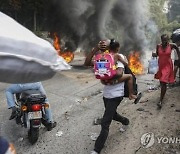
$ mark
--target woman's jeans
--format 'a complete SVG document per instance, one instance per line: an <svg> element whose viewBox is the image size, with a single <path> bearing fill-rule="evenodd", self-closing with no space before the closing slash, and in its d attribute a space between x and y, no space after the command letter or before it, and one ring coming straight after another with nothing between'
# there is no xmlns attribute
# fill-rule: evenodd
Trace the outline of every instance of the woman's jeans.
<svg viewBox="0 0 180 154"><path fill-rule="evenodd" d="M46 93L41 83L42 82L36 82L34 83L17 84L13 84L11 85L7 88L5 94L6 92L6 96L8 107L9 108L11 108L15 106L15 101L14 94L24 92L22 91L31 90L38 90L44 95L46 95ZM51 109L49 108L47 109L45 109L45 115L48 122L51 122L53 120L52 117ZM44 101L49 104L47 99Z"/></svg>
<svg viewBox="0 0 180 154"><path fill-rule="evenodd" d="M101 124L101 130L100 134L97 139L95 143L95 147L94 150L99 153L102 149L108 136L109 131L109 127L113 119L114 120L120 122L125 125L127 125L129 124L129 120L126 118L120 115L116 112L118 106L123 99L123 97L109 98L105 98L103 97L104 102L105 110Z"/></svg>

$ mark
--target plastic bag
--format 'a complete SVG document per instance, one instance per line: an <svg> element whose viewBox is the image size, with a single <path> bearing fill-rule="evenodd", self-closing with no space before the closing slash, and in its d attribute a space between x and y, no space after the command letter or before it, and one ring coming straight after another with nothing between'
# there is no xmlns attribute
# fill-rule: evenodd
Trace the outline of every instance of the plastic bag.
<svg viewBox="0 0 180 154"><path fill-rule="evenodd" d="M148 69L148 73L151 74L156 74L159 68L158 65L158 59L156 57L152 57L149 61Z"/></svg>
<svg viewBox="0 0 180 154"><path fill-rule="evenodd" d="M55 75L56 71L65 70L70 69L70 67L62 57L58 56L56 51L52 45L47 41L40 38L8 16L0 12L0 82L17 83L35 82L49 79Z"/></svg>

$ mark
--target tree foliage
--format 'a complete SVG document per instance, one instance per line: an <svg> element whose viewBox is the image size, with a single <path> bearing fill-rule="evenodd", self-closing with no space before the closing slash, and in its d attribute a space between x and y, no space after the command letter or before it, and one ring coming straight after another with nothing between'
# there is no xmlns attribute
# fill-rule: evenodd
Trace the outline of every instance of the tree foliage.
<svg viewBox="0 0 180 154"><path fill-rule="evenodd" d="M170 22L175 21L176 21L180 23L180 1L178 0L172 0L169 2L169 6L170 12L168 14L169 20Z"/></svg>
<svg viewBox="0 0 180 154"><path fill-rule="evenodd" d="M172 33L173 30L176 29L180 27L180 11L179 13L180 7L180 1L178 0L169 0L171 1L165 0L149 0L150 2L150 7L151 17L157 25L160 33ZM168 4L169 8L169 12L166 14L163 10L165 2L169 2Z"/></svg>
<svg viewBox="0 0 180 154"><path fill-rule="evenodd" d="M34 29L34 26L37 26L37 29L34 30L42 30L43 25L44 23L43 21L45 17L44 12L45 10L46 12L46 7L48 0L1 0L0 3L0 9L1 11L15 19L23 25L28 28L32 30ZM36 22L36 25L34 25L34 22Z"/></svg>

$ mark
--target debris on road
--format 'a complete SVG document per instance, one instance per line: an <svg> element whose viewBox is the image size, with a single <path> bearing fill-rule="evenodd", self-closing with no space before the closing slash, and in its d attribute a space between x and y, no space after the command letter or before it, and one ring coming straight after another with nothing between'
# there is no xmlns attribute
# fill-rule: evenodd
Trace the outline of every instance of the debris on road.
<svg viewBox="0 0 180 154"><path fill-rule="evenodd" d="M159 89L159 86L155 85L150 85L148 89L148 92L151 92Z"/></svg>
<svg viewBox="0 0 180 154"><path fill-rule="evenodd" d="M147 99L140 101L140 103L145 103L149 101L150 100Z"/></svg>
<svg viewBox="0 0 180 154"><path fill-rule="evenodd" d="M80 104L82 101L83 100L78 99L76 100L75 101L75 102Z"/></svg>
<svg viewBox="0 0 180 154"><path fill-rule="evenodd" d="M175 107L175 104L171 104L170 108L171 107Z"/></svg>
<svg viewBox="0 0 180 154"><path fill-rule="evenodd" d="M22 142L24 139L25 138L22 137L18 138L18 142Z"/></svg>
<svg viewBox="0 0 180 154"><path fill-rule="evenodd" d="M180 109L177 109L174 111L179 112L180 112Z"/></svg>
<svg viewBox="0 0 180 154"><path fill-rule="evenodd" d="M61 137L63 134L63 132L62 131L58 131L56 134L57 137Z"/></svg>
<svg viewBox="0 0 180 154"><path fill-rule="evenodd" d="M85 97L83 98L83 102L85 102L89 99L86 97Z"/></svg>
<svg viewBox="0 0 180 154"><path fill-rule="evenodd" d="M93 141L95 141L99 135L96 133L92 133L90 137Z"/></svg>
<svg viewBox="0 0 180 154"><path fill-rule="evenodd" d="M138 108L137 111L146 111L142 108Z"/></svg>
<svg viewBox="0 0 180 154"><path fill-rule="evenodd" d="M67 110L64 114L66 120L69 120L69 115Z"/></svg>

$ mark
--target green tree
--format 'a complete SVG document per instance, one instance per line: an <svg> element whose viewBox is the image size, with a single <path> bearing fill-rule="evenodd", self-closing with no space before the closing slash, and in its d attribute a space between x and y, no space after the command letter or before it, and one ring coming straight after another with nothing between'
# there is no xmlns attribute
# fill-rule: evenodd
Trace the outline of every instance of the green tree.
<svg viewBox="0 0 180 154"><path fill-rule="evenodd" d="M180 1L178 0L171 0L169 3L169 10L170 10L168 14L168 18L170 22L175 21L175 20L180 23Z"/></svg>
<svg viewBox="0 0 180 154"><path fill-rule="evenodd" d="M45 4L44 2L47 0L22 0L22 8L21 12L22 16L26 16L25 17L23 20L23 25L27 26L30 23L31 26L28 27L34 31L34 32L38 30L36 29L39 29L39 24L38 22L40 19L42 14L41 13L43 9L43 7Z"/></svg>
<svg viewBox="0 0 180 154"><path fill-rule="evenodd" d="M164 28L168 23L166 14L163 12L163 7L166 0L149 0L150 4L150 9L151 15L150 13L150 18L152 18L152 19L157 25L159 29L160 33L162 33L164 29Z"/></svg>
<svg viewBox="0 0 180 154"><path fill-rule="evenodd" d="M11 5L13 10L14 10L14 14L16 21L18 17L17 17L19 9L20 11L21 5L21 1L19 0L9 0L10 7Z"/></svg>
<svg viewBox="0 0 180 154"><path fill-rule="evenodd" d="M46 11L48 0L1 0L0 3L0 10L6 14L10 16L19 22L26 27L34 31L34 32L40 29L44 26L41 25L44 24L43 20L44 16L44 12Z"/></svg>
<svg viewBox="0 0 180 154"><path fill-rule="evenodd" d="M169 0L171 1L165 0L149 0L150 4L150 10L151 14L150 15L153 21L157 24L160 34L165 33L171 35L172 31L180 27L180 11L179 13L180 7L180 1L178 0ZM170 2L168 3L169 7L169 11L168 14L164 13L163 11L164 3L166 2Z"/></svg>

